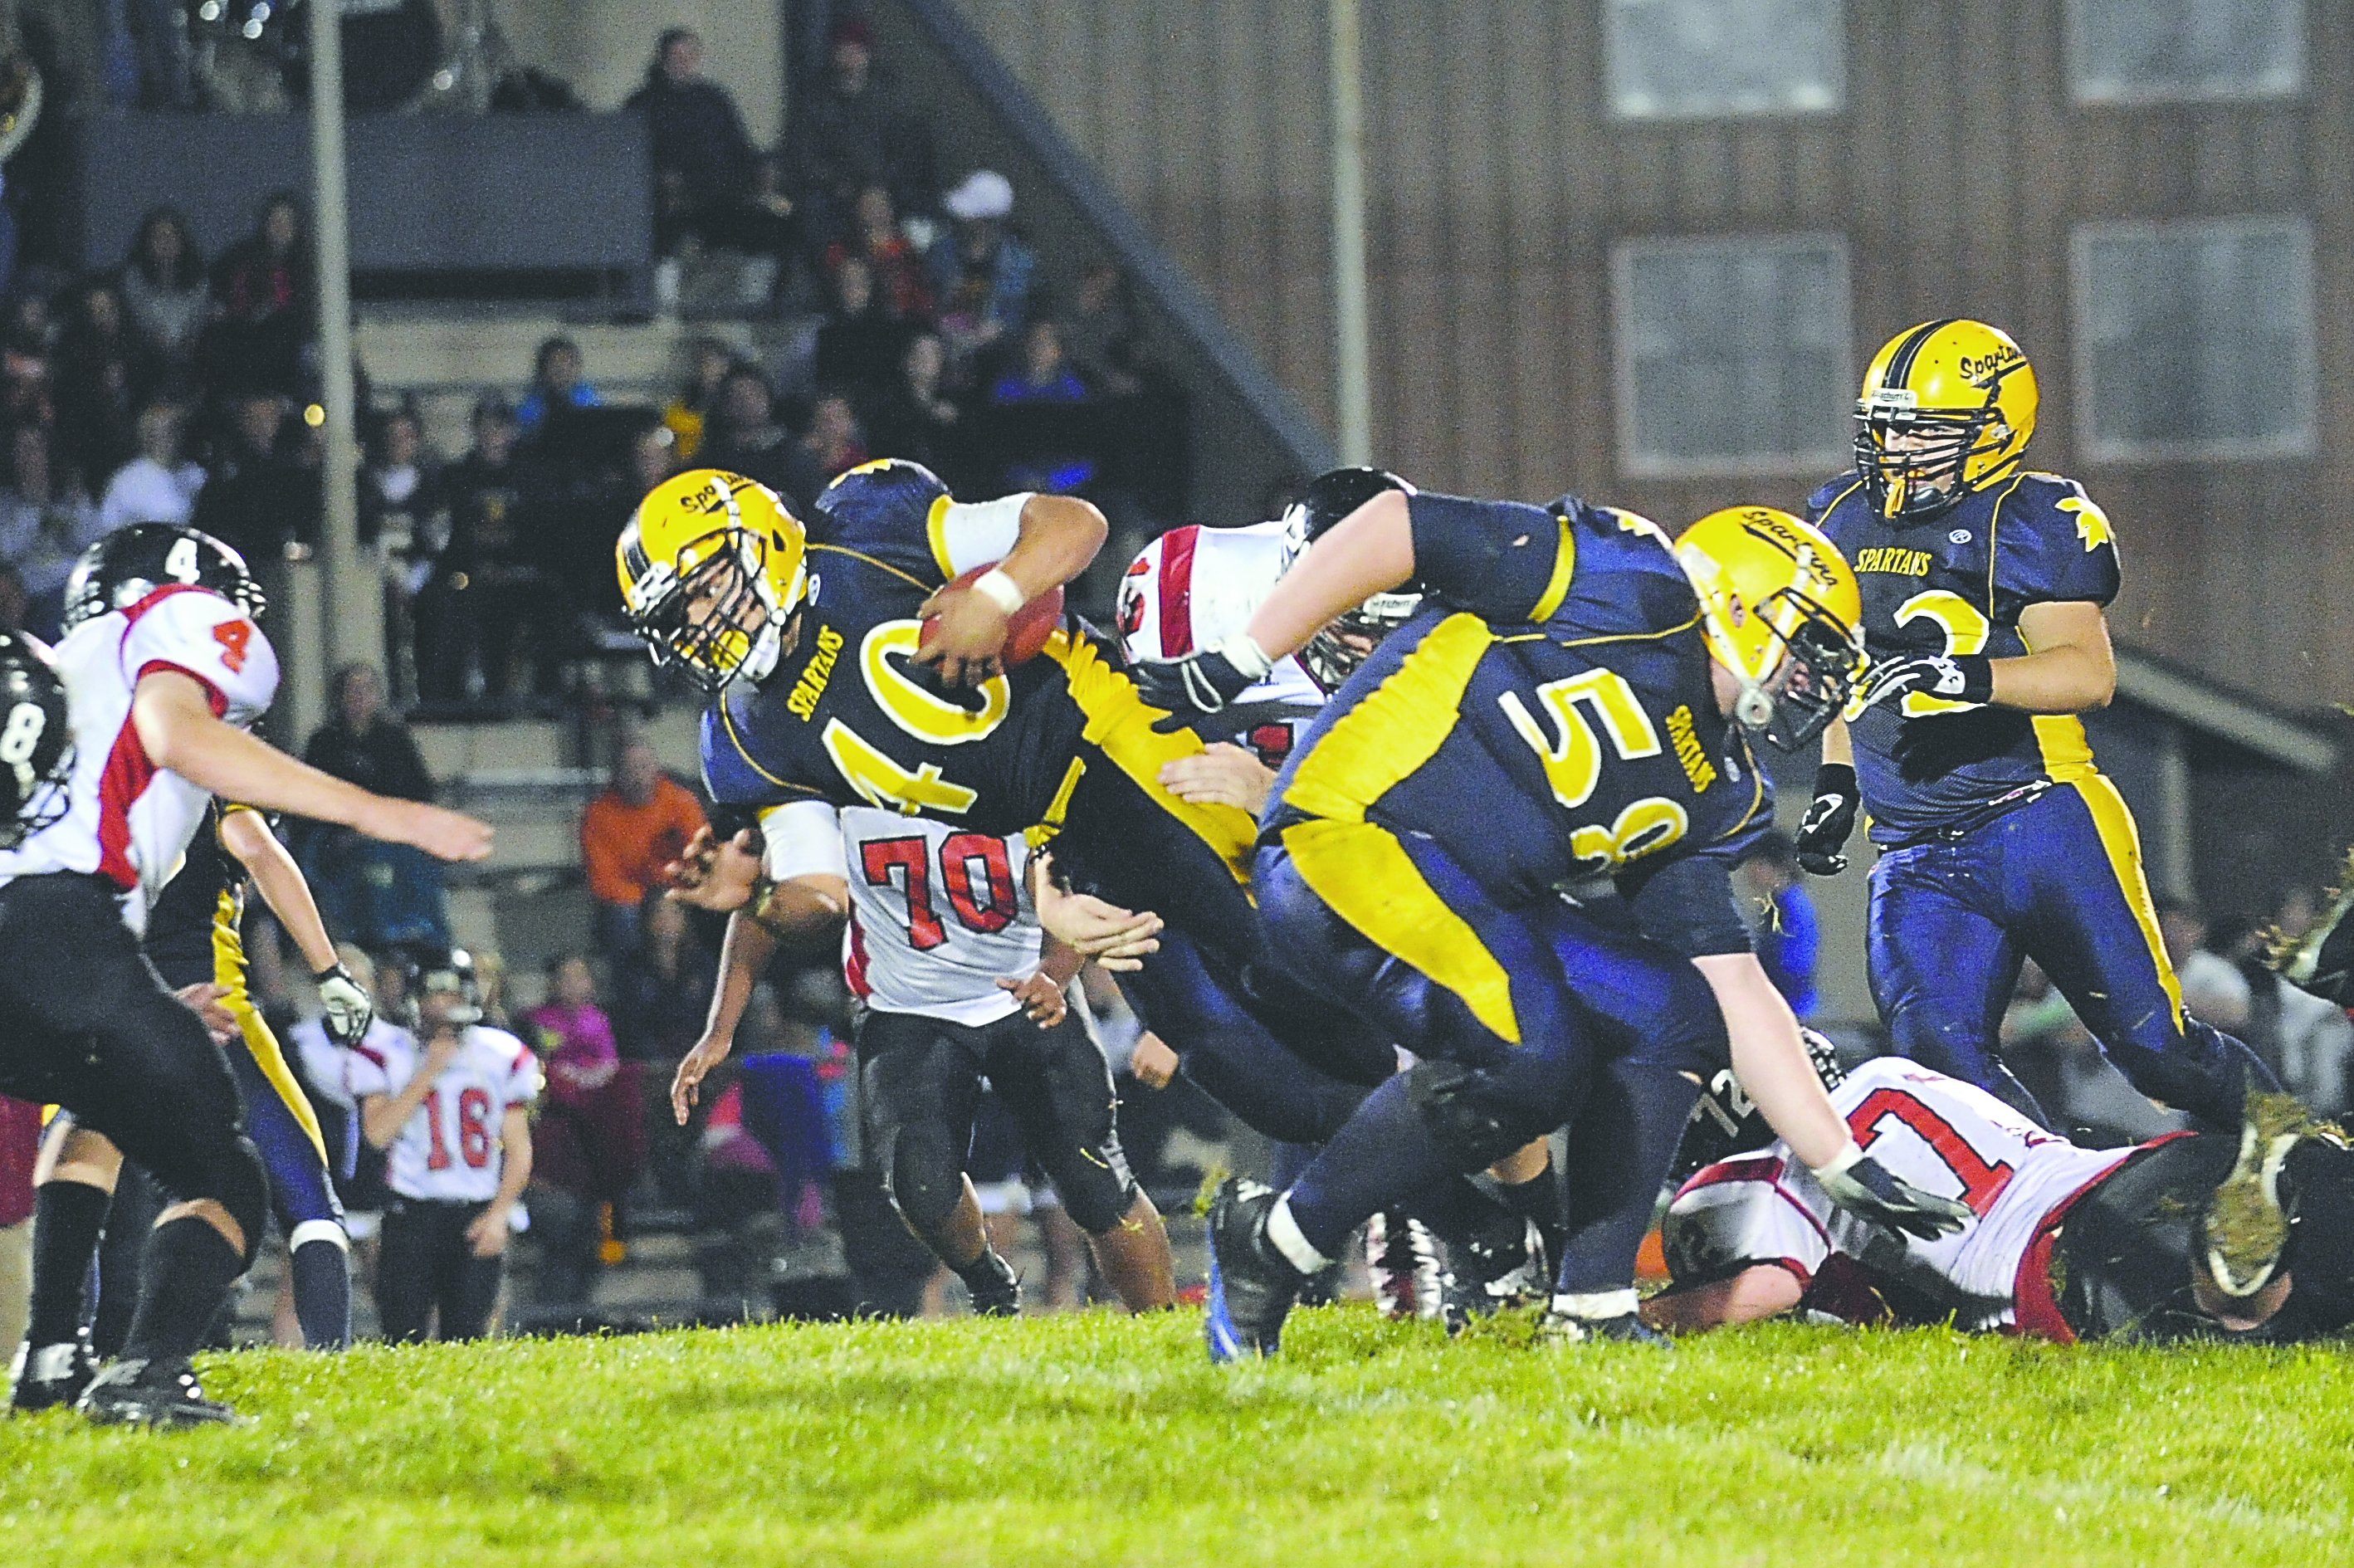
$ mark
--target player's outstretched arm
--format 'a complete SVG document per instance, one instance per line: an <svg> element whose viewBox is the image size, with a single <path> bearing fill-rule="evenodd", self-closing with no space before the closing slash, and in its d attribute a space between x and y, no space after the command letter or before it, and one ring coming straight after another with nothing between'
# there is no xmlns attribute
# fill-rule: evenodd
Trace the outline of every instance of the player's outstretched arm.
<svg viewBox="0 0 2354 1568"><path fill-rule="evenodd" d="M1914 693L1967 705L1993 705L2035 714L2068 715L2105 707L2114 696L2116 671L2105 616L2100 605L2086 600L2031 604L2020 612L2018 626L2027 654L1998 659L1983 654L1925 654L1875 662L1859 688L1857 701L1866 707Z"/></svg>
<svg viewBox="0 0 2354 1568"><path fill-rule="evenodd" d="M258 811L233 806L223 809L219 829L220 842L245 868L263 899L296 945L313 975L338 969L341 965L302 870Z"/></svg>
<svg viewBox="0 0 2354 1568"><path fill-rule="evenodd" d="M1051 855L1041 853L1032 860L1030 874L1033 902L1046 935L1108 970L1118 971L1140 969L1144 957L1159 949L1157 935L1164 924L1156 913L1127 911L1094 896L1061 888L1053 875Z"/></svg>
<svg viewBox="0 0 2354 1568"><path fill-rule="evenodd" d="M1743 1086L1780 1138L1815 1175L1836 1205L1876 1224L1927 1239L1958 1230L1971 1216L1967 1207L1905 1184L1861 1150L1824 1090L1805 1049L1795 1017L1753 953L1699 956L1692 959L1714 992L1726 1022L1734 1068Z"/></svg>
<svg viewBox="0 0 2354 1568"><path fill-rule="evenodd" d="M1639 1311L1644 1321L1655 1329L1675 1333L1694 1333L1776 1316L1798 1306L1804 1288L1788 1270L1776 1264L1752 1265L1729 1277L1658 1295L1643 1302Z"/></svg>
<svg viewBox="0 0 2354 1568"><path fill-rule="evenodd" d="M204 687L190 675L159 669L139 679L133 705L133 721L142 745L154 764L224 798L353 828L370 838L409 845L448 862L480 861L492 853L493 830L486 822L428 804L380 797L312 768L216 717Z"/></svg>

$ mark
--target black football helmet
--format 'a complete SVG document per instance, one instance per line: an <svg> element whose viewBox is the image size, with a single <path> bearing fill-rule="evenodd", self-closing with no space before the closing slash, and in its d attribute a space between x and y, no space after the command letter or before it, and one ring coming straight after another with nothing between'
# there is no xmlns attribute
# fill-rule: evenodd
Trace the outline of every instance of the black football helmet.
<svg viewBox="0 0 2354 1568"><path fill-rule="evenodd" d="M422 1036L422 1002L428 994L454 994L459 1000L444 1016L449 1022L462 1029L481 1022L484 1015L480 980L471 956L464 948L427 948L410 951L404 963L403 1024L414 1033Z"/></svg>
<svg viewBox="0 0 2354 1568"><path fill-rule="evenodd" d="M259 619L267 608L266 597L236 548L192 526L143 522L117 529L83 552L66 585L61 625L68 632L87 620L135 604L157 589L176 584L205 588L228 599L250 618Z"/></svg>
<svg viewBox="0 0 2354 1568"><path fill-rule="evenodd" d="M1765 1148L1777 1136L1729 1065L1719 1069L1704 1086L1688 1118L1670 1179L1679 1185L1699 1170L1735 1154ZM1801 1026L1799 1033L1811 1065L1827 1092L1843 1084L1846 1073L1836 1044L1816 1030Z"/></svg>
<svg viewBox="0 0 2354 1568"><path fill-rule="evenodd" d="M1373 595L1312 637L1298 654L1302 667L1327 695L1337 691L1383 637L1412 617L1421 603L1420 585L1410 582L1393 591ZM1283 514L1286 569L1312 542L1372 499L1388 491L1415 494L1415 487L1392 472L1369 467L1341 467L1320 474Z"/></svg>
<svg viewBox="0 0 2354 1568"><path fill-rule="evenodd" d="M13 849L30 834L63 818L70 802L67 784L75 760L65 691L38 642L18 634L0 631L0 849Z"/></svg>

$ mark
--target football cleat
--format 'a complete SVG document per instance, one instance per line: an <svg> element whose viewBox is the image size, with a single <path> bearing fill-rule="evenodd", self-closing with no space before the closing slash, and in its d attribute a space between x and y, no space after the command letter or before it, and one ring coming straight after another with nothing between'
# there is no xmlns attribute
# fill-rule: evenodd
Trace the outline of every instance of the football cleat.
<svg viewBox="0 0 2354 1568"><path fill-rule="evenodd" d="M2291 1220L2279 1192L2280 1173L2292 1150L2317 1126L2293 1096L2251 1092L2245 1108L2238 1159L2213 1195L2200 1224L2200 1241L2211 1274L2218 1288L2231 1298L2253 1296L2272 1279L2289 1239Z"/></svg>
<svg viewBox="0 0 2354 1568"><path fill-rule="evenodd" d="M2354 853L2350 853L2340 877L2341 886L2318 921L2300 940L2278 942L2269 959L2283 980L2340 1008L2354 1006L2354 923L2348 918L2354 911Z"/></svg>
<svg viewBox="0 0 2354 1568"><path fill-rule="evenodd" d="M1384 1318L1394 1322L1444 1317L1443 1271L1435 1239L1422 1224L1394 1210L1378 1213L1368 1221L1364 1234L1368 1271L1377 1306Z"/></svg>
<svg viewBox="0 0 2354 1568"><path fill-rule="evenodd" d="M993 1250L986 1248L975 1266L986 1270L986 1276L978 1287L967 1281L973 1312L978 1316L1006 1318L1021 1316L1022 1307L1021 1281L1010 1263Z"/></svg>
<svg viewBox="0 0 2354 1568"><path fill-rule="evenodd" d="M1665 1350L1671 1348L1671 1341L1632 1312L1598 1318L1581 1317L1549 1308L1536 1329L1536 1343L1550 1348L1604 1342L1639 1344Z"/></svg>
<svg viewBox="0 0 2354 1568"><path fill-rule="evenodd" d="M1211 1361L1220 1364L1272 1354L1278 1349L1282 1324L1306 1277L1268 1244L1265 1228L1278 1194L1263 1183L1230 1176L1217 1190L1207 1216L1209 1271L1205 1312L1205 1338Z"/></svg>
<svg viewBox="0 0 2354 1568"><path fill-rule="evenodd" d="M76 1406L95 1424L172 1427L234 1424L237 1418L230 1405L207 1398L188 1361L176 1358L128 1358L116 1360L100 1371Z"/></svg>
<svg viewBox="0 0 2354 1568"><path fill-rule="evenodd" d="M28 1341L20 1345L10 1369L10 1405L15 1411L29 1413L74 1404L97 1375L99 1364L85 1330L75 1340L36 1347Z"/></svg>
<svg viewBox="0 0 2354 1568"><path fill-rule="evenodd" d="M1552 1298L1553 1265L1545 1253L1540 1230L1533 1222L1523 1220L1522 1238L1495 1245L1479 1240L1456 1240L1448 1244L1448 1266L1442 1278L1443 1313L1449 1333L1459 1333L1475 1318L1494 1316L1499 1311L1544 1303Z"/></svg>

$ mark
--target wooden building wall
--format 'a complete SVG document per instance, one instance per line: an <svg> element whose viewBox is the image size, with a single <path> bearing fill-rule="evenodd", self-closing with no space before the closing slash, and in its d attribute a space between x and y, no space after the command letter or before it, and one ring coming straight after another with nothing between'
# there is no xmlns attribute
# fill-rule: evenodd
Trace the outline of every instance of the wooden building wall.
<svg viewBox="0 0 2354 1568"><path fill-rule="evenodd" d="M1606 111L1599 0L1364 0L1376 456L1426 484L1540 499L1570 488L1675 522L1739 499L1796 505L1809 485L1797 478L1635 482L1617 468L1610 246L1627 238L1836 231L1850 246L1854 370L1887 335L1933 314L1979 314L2009 326L2036 361L2045 408L2032 461L2084 478L2114 518L2126 551L2126 589L2112 618L2120 636L2294 709L2354 696L2354 7L2309 0L2306 94L2262 103L2084 109L2069 101L2060 0L1849 0L1846 108L1832 114L1662 123L1617 122ZM1292 391L1331 422L1324 5L1312 0L959 0L965 13ZM2313 224L2319 355L2318 456L2291 461L2094 466L2078 462L2068 239L2080 222L2254 214L2306 216Z"/></svg>

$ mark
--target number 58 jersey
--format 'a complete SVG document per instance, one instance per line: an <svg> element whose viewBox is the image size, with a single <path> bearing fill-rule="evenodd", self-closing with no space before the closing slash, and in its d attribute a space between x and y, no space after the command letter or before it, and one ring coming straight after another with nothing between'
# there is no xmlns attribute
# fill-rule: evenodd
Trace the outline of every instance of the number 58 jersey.
<svg viewBox="0 0 2354 1568"><path fill-rule="evenodd" d="M99 615L75 627L53 650L52 661L67 694L75 753L66 814L11 851L0 852L0 880L60 872L99 874L123 892L124 919L133 931L143 931L148 909L178 868L211 800L209 791L155 766L132 722L133 700L141 678L161 671L186 674L202 687L215 716L243 729L268 709L277 688L280 668L272 647L255 624L226 599L206 588L176 584L160 588L127 609ZM9 741L0 733L0 755Z"/></svg>

